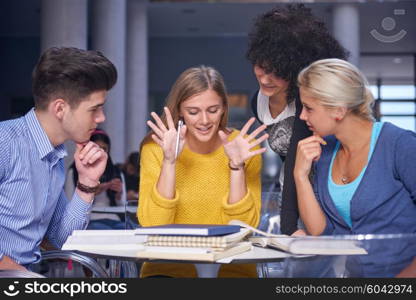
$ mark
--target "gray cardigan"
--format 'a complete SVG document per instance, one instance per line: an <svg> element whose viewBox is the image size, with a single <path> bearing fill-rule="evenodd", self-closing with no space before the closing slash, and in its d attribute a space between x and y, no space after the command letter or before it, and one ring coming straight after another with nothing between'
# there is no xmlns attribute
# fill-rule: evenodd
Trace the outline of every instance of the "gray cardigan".
<svg viewBox="0 0 416 300"><path fill-rule="evenodd" d="M326 137L327 144L324 148L320 159L315 165L314 188L318 200L326 216L326 226L323 235L366 234L412 233L416 236L416 133L404 130L389 123L385 123L378 138L375 148L364 175L351 200L351 209L352 229L348 226L338 212L329 194L328 187L329 166L336 142L335 136ZM409 263L416 254L416 238L413 238L412 245L406 241L392 240L388 242L370 243L372 247L369 251L369 255L364 256L350 257L348 263L353 276L394 276Z"/></svg>

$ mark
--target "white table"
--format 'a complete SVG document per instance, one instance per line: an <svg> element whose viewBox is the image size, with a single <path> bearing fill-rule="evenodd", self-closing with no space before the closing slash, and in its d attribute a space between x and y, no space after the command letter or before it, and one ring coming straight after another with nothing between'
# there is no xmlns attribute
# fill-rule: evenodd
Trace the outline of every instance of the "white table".
<svg viewBox="0 0 416 300"><path fill-rule="evenodd" d="M295 255L280 251L266 248L262 248L253 246L251 250L240 254L221 259L213 263L209 262L188 261L182 260L165 260L161 259L153 260L139 258L135 255L141 248L139 244L137 249L119 250L96 250L80 251L82 254L93 257L112 259L129 260L134 260L140 262L159 262L192 263L195 265L197 272L199 278L216 278L221 264L237 263L240 264L261 263L270 262L278 262L290 257L303 257L305 256Z"/></svg>

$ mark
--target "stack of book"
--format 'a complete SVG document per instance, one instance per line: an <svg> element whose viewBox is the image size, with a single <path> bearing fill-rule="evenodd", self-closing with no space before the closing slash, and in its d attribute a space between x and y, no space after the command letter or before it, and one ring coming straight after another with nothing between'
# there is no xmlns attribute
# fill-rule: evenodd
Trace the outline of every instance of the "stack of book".
<svg viewBox="0 0 416 300"><path fill-rule="evenodd" d="M237 225L200 225L178 224L170 224L161 226L143 227L131 230L75 230L62 247L62 250L75 250L101 254L105 253L116 256L120 253L126 254L127 252L133 253L136 258L150 259L184 260L193 261L207 261L211 262L247 251L251 249L251 243L243 240L251 231L246 228L242 228Z"/></svg>
<svg viewBox="0 0 416 300"><path fill-rule="evenodd" d="M194 261L214 261L241 253L251 249L251 243L242 241L250 232L250 230L236 225L209 225L172 224L159 226L145 227L136 229L136 234L141 235L146 235L147 239L145 243L145 248L138 252L138 256L143 258L154 259L193 260Z"/></svg>
<svg viewBox="0 0 416 300"><path fill-rule="evenodd" d="M260 231L238 220L233 220L227 225L202 225L176 224L148 227L143 227L131 230L75 230L63 245L62 250L76 250L100 254L105 254L117 256L128 255L132 257L147 259L155 259L201 261L208 261L212 262L251 250L253 246L266 247L298 255L364 255L368 253L356 236L317 236L295 237L283 235L276 235ZM257 236L248 236L252 233L257 233Z"/></svg>

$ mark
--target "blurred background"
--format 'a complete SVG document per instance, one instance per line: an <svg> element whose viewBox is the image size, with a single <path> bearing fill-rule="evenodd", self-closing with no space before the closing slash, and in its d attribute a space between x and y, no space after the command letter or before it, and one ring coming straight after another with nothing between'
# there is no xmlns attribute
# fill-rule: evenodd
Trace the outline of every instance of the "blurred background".
<svg viewBox="0 0 416 300"><path fill-rule="evenodd" d="M180 73L188 67L204 64L217 68L224 76L231 102L230 125L239 128L251 115L249 104L251 97L258 87L250 64L245 57L249 32L255 17L277 5L301 2L312 9L313 13L323 19L332 33L351 54L350 61L360 67L369 79L376 99L380 119L414 131L416 127L415 95L416 77L416 1L365 1L290 1L222 0L199 1L97 0L1 0L0 5L0 120L21 116L33 106L31 91L31 72L41 52L50 46L74 46L79 48L100 50L118 67L119 81L110 93L105 107L107 119L103 127L109 134L112 140L111 156L116 163L123 162L129 153L138 150L139 144L148 129L145 123L151 111L160 112L171 85ZM278 156L269 150L264 156L264 179L273 179L278 172L280 164Z"/></svg>

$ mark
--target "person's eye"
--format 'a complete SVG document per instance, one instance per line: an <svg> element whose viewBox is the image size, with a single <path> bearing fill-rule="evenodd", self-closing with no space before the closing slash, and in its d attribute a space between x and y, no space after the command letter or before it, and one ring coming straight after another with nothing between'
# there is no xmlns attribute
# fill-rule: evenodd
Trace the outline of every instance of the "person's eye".
<svg viewBox="0 0 416 300"><path fill-rule="evenodd" d="M191 115L195 115L199 112L195 111L189 111L187 112Z"/></svg>
<svg viewBox="0 0 416 300"><path fill-rule="evenodd" d="M102 109L101 105L100 107L95 107L91 109L92 112L96 112Z"/></svg>
<svg viewBox="0 0 416 300"><path fill-rule="evenodd" d="M219 109L217 108L213 109L208 110L208 112L213 114L217 113Z"/></svg>

